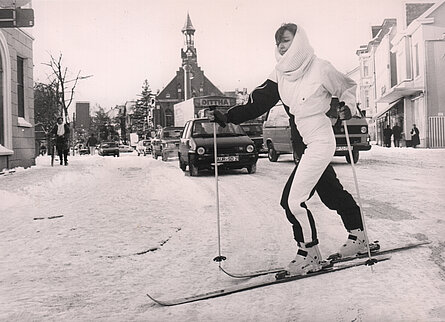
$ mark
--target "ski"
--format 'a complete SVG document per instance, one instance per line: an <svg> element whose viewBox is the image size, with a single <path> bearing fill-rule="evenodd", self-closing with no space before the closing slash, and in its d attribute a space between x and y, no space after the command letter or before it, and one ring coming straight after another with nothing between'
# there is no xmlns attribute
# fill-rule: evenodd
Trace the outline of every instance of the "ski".
<svg viewBox="0 0 445 322"><path fill-rule="evenodd" d="M185 297L168 300L164 300L158 299L149 294L146 295L156 303L163 306L172 306L189 303L214 298L263 287L307 278L335 272L359 266L367 265L369 259L363 259L348 263L339 263L316 272L309 273L306 275L300 275L285 277L278 279L273 275L266 275L263 280L247 284L245 283L221 289ZM385 261L390 259L390 256L375 256L374 259L378 262Z"/></svg>
<svg viewBox="0 0 445 322"><path fill-rule="evenodd" d="M411 243L401 246L385 249L380 249L380 246L376 240L374 243L370 243L371 251L372 256L377 255L382 255L405 250L432 243L429 241L423 241ZM264 275L273 274L285 271L285 268L281 267L267 269L248 272L242 273L237 273L231 272L224 268L220 266L220 270L227 275L233 278L252 278ZM323 266L327 267L332 266L332 264L340 263L368 257L368 253L364 253L356 256L350 257L339 258L337 257L330 260L325 260L326 264Z"/></svg>

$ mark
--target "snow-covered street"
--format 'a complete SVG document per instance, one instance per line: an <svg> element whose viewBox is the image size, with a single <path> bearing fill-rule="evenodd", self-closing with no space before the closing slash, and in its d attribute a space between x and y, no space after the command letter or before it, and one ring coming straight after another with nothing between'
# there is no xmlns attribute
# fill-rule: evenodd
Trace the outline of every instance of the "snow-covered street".
<svg viewBox="0 0 445 322"><path fill-rule="evenodd" d="M308 321L445 321L445 150L384 148L375 145L369 152L363 152L356 167L369 237L386 247L422 240L432 241L429 245L393 254L391 260L368 267L358 267L339 272L174 307L162 307L149 300L146 293L162 299L176 298L252 281L232 279L220 272L213 258L218 255L218 241L215 199L215 181L211 171L192 178L181 171L175 158L165 161L125 153L119 157L71 156L69 166L50 166L49 156L38 157L37 166L0 177L0 321ZM279 204L282 188L294 165L291 156L285 155L273 164L265 156L259 159L256 174L247 174L247 170L222 172L219 179L222 255L227 257L222 266L238 272L286 265L296 254L290 226ZM348 236L336 213L326 208L315 194L309 203L316 219L322 256L333 254ZM335 157L332 164L346 189L356 196L351 167L343 158Z"/></svg>

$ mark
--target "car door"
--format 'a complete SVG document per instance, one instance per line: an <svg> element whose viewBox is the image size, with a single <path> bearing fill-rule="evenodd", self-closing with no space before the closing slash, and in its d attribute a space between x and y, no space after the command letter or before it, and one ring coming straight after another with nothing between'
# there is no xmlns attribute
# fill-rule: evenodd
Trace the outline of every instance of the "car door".
<svg viewBox="0 0 445 322"><path fill-rule="evenodd" d="M191 127L192 121L188 121L185 126L184 129L183 133L180 139L179 149L180 157L183 160L181 161L186 161L190 147L190 143L189 128Z"/></svg>

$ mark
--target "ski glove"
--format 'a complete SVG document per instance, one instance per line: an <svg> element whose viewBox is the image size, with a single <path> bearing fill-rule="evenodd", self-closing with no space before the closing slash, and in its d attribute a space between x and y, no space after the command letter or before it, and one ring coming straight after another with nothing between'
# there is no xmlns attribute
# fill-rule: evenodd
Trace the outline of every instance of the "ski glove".
<svg viewBox="0 0 445 322"><path fill-rule="evenodd" d="M337 111L338 109L338 118L341 120L348 120L352 118L352 116L350 108L347 106L346 106L344 102L340 102Z"/></svg>
<svg viewBox="0 0 445 322"><path fill-rule="evenodd" d="M211 117L211 122L215 122L218 123L221 127L225 127L227 123L227 115L223 113L216 109L213 112L213 120Z"/></svg>

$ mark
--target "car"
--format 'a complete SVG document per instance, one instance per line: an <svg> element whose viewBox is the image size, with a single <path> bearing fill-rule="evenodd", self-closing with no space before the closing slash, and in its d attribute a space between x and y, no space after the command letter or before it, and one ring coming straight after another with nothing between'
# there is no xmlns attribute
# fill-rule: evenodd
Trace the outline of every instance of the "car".
<svg viewBox="0 0 445 322"><path fill-rule="evenodd" d="M139 140L136 146L136 150L139 157L141 154L145 156L146 155L149 153L151 153L151 139L149 139Z"/></svg>
<svg viewBox="0 0 445 322"><path fill-rule="evenodd" d="M119 157L120 155L118 144L115 142L102 142L99 146L99 155L102 156L112 155L115 157Z"/></svg>
<svg viewBox="0 0 445 322"><path fill-rule="evenodd" d="M248 136L252 139L259 154L263 154L268 152L267 148L264 146L263 141L263 124L261 123L242 123L241 126Z"/></svg>
<svg viewBox="0 0 445 322"><path fill-rule="evenodd" d="M268 157L271 162L276 162L281 154L293 154L294 161L298 164L298 157L292 146L291 133L291 129L288 116L281 102L269 111L263 124L263 141L268 150ZM345 156L347 162L350 163L352 162L357 163L359 158L359 151L365 151L371 149L370 141L368 131L368 123L357 106L357 115L347 121L349 136L352 149L353 161L349 155L344 128L336 118L331 118L331 120L336 141L336 147L335 156ZM339 102L338 98L332 97L330 109L327 115L335 116Z"/></svg>
<svg viewBox="0 0 445 322"><path fill-rule="evenodd" d="M119 152L122 153L130 152L130 153L134 151L134 150L131 146L122 144L119 144L118 149L119 147Z"/></svg>
<svg viewBox="0 0 445 322"><path fill-rule="evenodd" d="M82 144L78 144L75 148L79 154L80 155L85 155L90 153L89 149L86 145Z"/></svg>
<svg viewBox="0 0 445 322"><path fill-rule="evenodd" d="M188 166L190 176L198 176L199 171L214 169L215 164L214 153L214 146L213 127L216 126L217 158L219 169L241 169L246 168L249 174L255 173L258 156L258 152L255 147L254 143L245 132L240 125L228 123L224 128L216 124L210 122L209 118L197 118L186 122L180 142L179 149L179 168L185 172Z"/></svg>
<svg viewBox="0 0 445 322"><path fill-rule="evenodd" d="M181 135L182 135L183 127L165 127L158 130L155 137L151 142L152 152L152 158L156 159L160 156L162 156L162 161L167 161L169 157L173 155L176 156L178 155L179 144Z"/></svg>

